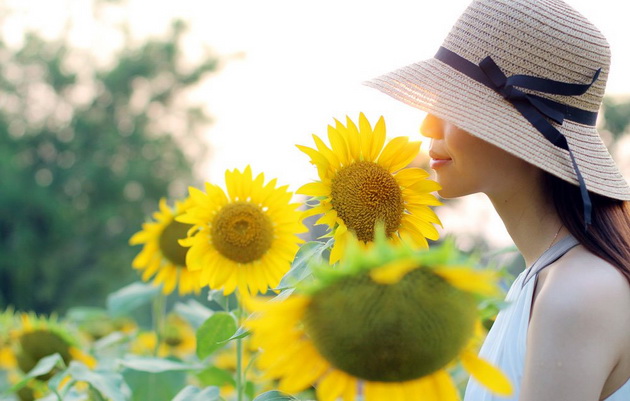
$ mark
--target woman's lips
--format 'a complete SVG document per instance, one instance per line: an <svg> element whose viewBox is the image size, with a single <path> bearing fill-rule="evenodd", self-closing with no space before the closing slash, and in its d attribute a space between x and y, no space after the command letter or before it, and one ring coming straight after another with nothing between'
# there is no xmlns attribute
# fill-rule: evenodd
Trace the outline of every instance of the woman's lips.
<svg viewBox="0 0 630 401"><path fill-rule="evenodd" d="M437 169L446 165L452 162L452 159L449 158L445 156L443 156L433 152L430 152L429 154L431 158L430 163L430 168L433 169Z"/></svg>
<svg viewBox="0 0 630 401"><path fill-rule="evenodd" d="M430 161L430 168L436 170L434 169L438 169L452 162L452 159L433 159L433 157Z"/></svg>

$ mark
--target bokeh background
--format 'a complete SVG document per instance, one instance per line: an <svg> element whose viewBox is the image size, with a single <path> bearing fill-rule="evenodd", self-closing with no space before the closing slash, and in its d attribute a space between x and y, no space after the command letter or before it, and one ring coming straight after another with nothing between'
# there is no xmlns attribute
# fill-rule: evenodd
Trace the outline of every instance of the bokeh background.
<svg viewBox="0 0 630 401"><path fill-rule="evenodd" d="M385 115L390 136L408 135L419 139L418 128L424 114L362 85L363 81L398 67L432 56L468 0L433 2L421 0L324 0L312 3L300 0L166 1L130 0L0 0L0 309L10 306L39 313L62 312L75 305L102 306L107 294L139 278L130 265L138 249L128 246L128 240L156 208L160 198L179 199L187 194L187 187L209 181L222 183L225 170L249 165L293 189L316 178L316 172L294 144L311 144L311 134L324 134L332 119L356 118L362 110L372 122ZM602 29L612 46L613 58L606 101L598 125L626 177L630 179L630 95L629 5L611 0L567 0ZM437 211L444 223L444 234L456 233L463 248L497 250L511 245L506 231L482 195L447 203Z"/></svg>

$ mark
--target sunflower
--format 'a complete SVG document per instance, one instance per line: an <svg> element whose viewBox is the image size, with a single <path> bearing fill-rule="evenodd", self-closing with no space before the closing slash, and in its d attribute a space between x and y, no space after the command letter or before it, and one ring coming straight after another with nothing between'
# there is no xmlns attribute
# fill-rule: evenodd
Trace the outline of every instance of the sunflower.
<svg viewBox="0 0 630 401"><path fill-rule="evenodd" d="M316 205L305 213L305 217L323 214L316 224L325 224L331 227L334 242L329 261L334 263L341 259L341 252L351 232L366 244L373 240L375 223L384 221L387 236L397 242L401 239L420 248L428 247L427 239L436 240L439 235L433 224L441 224L439 219L430 207L442 204L430 193L441 188L438 183L428 179L429 174L421 168L405 168L417 157L420 150L420 142L410 142L407 137L397 137L386 143L386 127L382 116L372 128L364 113L360 113L358 127L348 116L346 126L336 120L335 127L328 125L328 138L331 144L330 149L318 136L313 135L316 149L300 145L296 146L311 158L311 163L317 167L320 180L303 186L295 192L317 199Z"/></svg>
<svg viewBox="0 0 630 401"><path fill-rule="evenodd" d="M162 357L176 357L183 360L188 359L195 354L196 346L196 342L195 331L189 323L178 315L170 313L166 317L161 333L161 341L157 350L157 356ZM144 331L137 334L134 340L130 345L132 354L147 355L151 355L155 354L158 340L158 334L154 331Z"/></svg>
<svg viewBox="0 0 630 401"><path fill-rule="evenodd" d="M71 360L79 361L91 368L96 367L96 361L93 357L81 350L79 340L63 324L59 323L55 315L49 317L39 316L33 313L21 313L18 318L18 327L10 332L18 368L24 373L27 373L36 366L39 361L44 357L58 353L67 366ZM37 379L46 381L53 375L51 374L39 376Z"/></svg>
<svg viewBox="0 0 630 401"><path fill-rule="evenodd" d="M162 285L163 294L171 294L177 286L179 295L184 295L192 293L199 294L200 290L199 279L199 272L186 270L186 256L188 249L180 245L178 241L186 237L191 225L174 220L188 208L188 202L175 202L174 210L169 207L165 199L160 199L159 210L153 214L154 221L144 223L141 230L130 238L130 245L144 244L142 251L133 259L132 266L142 272L142 281L152 280L154 285Z"/></svg>
<svg viewBox="0 0 630 401"><path fill-rule="evenodd" d="M8 308L0 314L0 369L10 370L17 367L17 362L15 354L11 348L11 343L9 340L9 334L15 323L13 308Z"/></svg>
<svg viewBox="0 0 630 401"><path fill-rule="evenodd" d="M222 289L225 296L237 290L242 294L265 293L269 287L275 288L288 269L301 241L297 234L305 233L306 227L300 222L301 214L297 209L299 205L291 203L292 193L287 190L287 186L276 187L276 178L266 183L262 173L253 178L251 169L248 165L242 173L237 169L225 171L226 193L218 186L209 183L205 184L206 194L197 188L190 188L191 207L176 220L193 226L187 238L179 242L190 249L186 257L188 269L200 273L200 284L215 289Z"/></svg>
<svg viewBox="0 0 630 401"><path fill-rule="evenodd" d="M450 243L433 247L429 250L415 250L403 244L393 245L382 230L367 253L354 238L349 241L348 255L336 268L326 265L315 269L316 280L307 286L298 287L290 296L269 302L250 300L247 305L254 313L246 323L252 330L252 341L263 350L258 360L260 369L278 379L281 392L296 393L312 385L316 387L318 399L322 401L353 400L361 393L366 401L381 400L425 400L456 401L460 396L448 371L460 361L465 369L479 381L500 395L508 395L512 392L510 382L500 371L476 356L479 316L477 304L483 299L498 295L494 271L475 269L465 262Z"/></svg>

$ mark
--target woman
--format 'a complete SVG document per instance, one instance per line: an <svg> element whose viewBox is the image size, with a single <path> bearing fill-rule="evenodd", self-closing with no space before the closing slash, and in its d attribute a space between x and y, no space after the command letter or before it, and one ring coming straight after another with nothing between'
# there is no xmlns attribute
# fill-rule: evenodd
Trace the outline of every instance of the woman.
<svg viewBox="0 0 630 401"><path fill-rule="evenodd" d="M585 18L560 0L474 0L461 16L434 57L377 78L367 84L428 113L420 131L432 140L430 153L443 198L457 197L479 192L488 196L529 267L514 282L507 296L508 306L500 312L479 354L502 369L510 377L516 390L512 401L630 401L630 195L630 190L594 127L609 71L610 55L605 37ZM507 400L493 396L471 379L466 391L465 401Z"/></svg>

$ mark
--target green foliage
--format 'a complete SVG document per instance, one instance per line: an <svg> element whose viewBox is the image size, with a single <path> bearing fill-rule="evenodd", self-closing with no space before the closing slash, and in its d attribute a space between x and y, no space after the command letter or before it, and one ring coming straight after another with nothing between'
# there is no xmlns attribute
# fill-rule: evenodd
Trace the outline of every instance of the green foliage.
<svg viewBox="0 0 630 401"><path fill-rule="evenodd" d="M204 359L210 355L215 351L223 347L226 342L230 340L237 330L237 325L236 320L233 315L227 312L216 312L205 321L197 331L197 355L200 359Z"/></svg>
<svg viewBox="0 0 630 401"><path fill-rule="evenodd" d="M287 401L298 400L298 399L292 396L288 395L285 394L275 390L271 391L269 391L262 394L258 396L253 400L256 401Z"/></svg>
<svg viewBox="0 0 630 401"><path fill-rule="evenodd" d="M332 239L326 242L316 241L310 241L302 245L298 251L293 261L290 269L283 277L278 286L280 290L290 289L300 282L307 282L313 279L311 266L328 260L331 246L332 246Z"/></svg>
<svg viewBox="0 0 630 401"><path fill-rule="evenodd" d="M124 316L141 306L151 302L160 290L160 288L152 285L139 282L135 282L108 295L107 300L107 308L110 314L114 317Z"/></svg>
<svg viewBox="0 0 630 401"><path fill-rule="evenodd" d="M217 401L221 399L219 396L219 389L216 387L209 387L202 390L194 386L187 386L181 390L173 400L174 401Z"/></svg>
<svg viewBox="0 0 630 401"><path fill-rule="evenodd" d="M605 97L603 103L604 128L610 132L615 140L619 139L626 131L630 124L630 100L614 100L609 97Z"/></svg>
<svg viewBox="0 0 630 401"><path fill-rule="evenodd" d="M185 65L182 52L183 24L176 21L164 39L147 39L144 43L126 42L107 68L97 68L93 54L72 48L65 38L49 41L33 33L26 34L21 49L12 49L0 40L0 136L0 256L0 308L12 305L17 309L48 313L54 310L62 311L73 305L101 305L106 294L138 277L129 265L140 249L129 247L127 241L139 229L145 217L154 210L160 197L181 196L194 179L191 159L182 151L182 142L190 149L203 149L198 129L210 121L203 111L182 99L186 92L216 68L217 60L210 55L195 65Z"/></svg>
<svg viewBox="0 0 630 401"><path fill-rule="evenodd" d="M43 358L17 383L12 386L10 390L13 392L17 392L23 388L32 379L48 374L56 368L64 366L63 358L59 354L55 353L55 354L50 355Z"/></svg>

